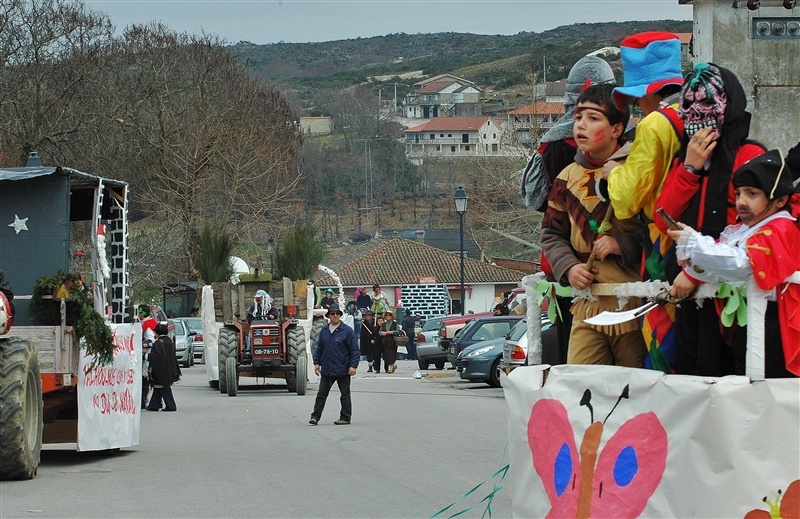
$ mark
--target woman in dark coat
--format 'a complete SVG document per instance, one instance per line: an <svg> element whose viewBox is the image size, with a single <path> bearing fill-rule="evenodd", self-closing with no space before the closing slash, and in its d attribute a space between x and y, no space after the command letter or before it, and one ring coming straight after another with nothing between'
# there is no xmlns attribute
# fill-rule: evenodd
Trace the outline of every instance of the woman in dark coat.
<svg viewBox="0 0 800 519"><path fill-rule="evenodd" d="M166 323L158 323L155 329L156 340L148 357L150 364L150 375L151 383L154 388L150 402L146 409L150 411L158 411L162 404L162 397L165 406L164 411L177 411L176 404L171 389L171 385L180 379L181 372L177 362L175 347L168 335L168 329Z"/></svg>

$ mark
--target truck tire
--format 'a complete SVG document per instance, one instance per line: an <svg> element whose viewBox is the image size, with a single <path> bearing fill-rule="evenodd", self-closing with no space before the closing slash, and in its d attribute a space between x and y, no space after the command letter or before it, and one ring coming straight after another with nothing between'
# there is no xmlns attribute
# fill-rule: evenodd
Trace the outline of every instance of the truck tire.
<svg viewBox="0 0 800 519"><path fill-rule="evenodd" d="M419 369L423 370L427 370L428 369L430 364L429 361L421 359L418 359L418 365Z"/></svg>
<svg viewBox="0 0 800 519"><path fill-rule="evenodd" d="M286 381L289 392L297 392L298 395L304 395L306 391L307 381L307 356L304 330L297 325L288 327L286 335L286 345L288 356L288 363L295 366L295 371L286 371ZM301 361L303 364L303 369L298 365Z"/></svg>
<svg viewBox="0 0 800 519"><path fill-rule="evenodd" d="M317 317L313 319L310 334L310 350L313 354L316 350L321 332L325 325L325 319L321 317Z"/></svg>
<svg viewBox="0 0 800 519"><path fill-rule="evenodd" d="M32 479L36 474L40 460L43 428L43 409L42 386L39 363L35 348L29 341L14 337L0 341L0 480Z"/></svg>
<svg viewBox="0 0 800 519"><path fill-rule="evenodd" d="M236 359L235 357L227 357L226 362L226 385L227 393L229 397L235 397L238 393L238 381Z"/></svg>
<svg viewBox="0 0 800 519"><path fill-rule="evenodd" d="M238 333L232 329L227 327L220 329L219 333L218 350L218 361L219 379L218 386L220 393L227 394L227 368L226 361L228 357L236 357L238 345Z"/></svg>

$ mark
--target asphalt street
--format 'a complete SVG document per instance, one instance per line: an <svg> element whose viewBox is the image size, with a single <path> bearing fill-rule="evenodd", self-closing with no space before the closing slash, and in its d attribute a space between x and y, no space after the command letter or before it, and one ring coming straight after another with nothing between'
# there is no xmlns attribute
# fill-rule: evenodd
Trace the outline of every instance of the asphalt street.
<svg viewBox="0 0 800 519"><path fill-rule="evenodd" d="M203 364L183 370L183 379L174 389L178 413L143 412L139 445L113 454L77 453L73 445L45 446L37 477L30 481L0 482L0 518L103 517L325 517L428 517L453 504L441 517L449 517L466 508L474 507L462 517L482 517L487 504L478 502L509 481L490 477L507 464L507 412L502 390L460 380L454 371L426 371L427 378L414 379L415 361L398 361L399 370L393 374L369 374L363 361L353 381L353 424L338 427L339 394L334 385L319 426L307 425L318 385L313 380L305 397L290 393L280 381L269 380L267 385L256 385L256 379L241 378L239 396L230 398L207 386ZM491 517L511 517L511 489L505 486L491 501ZM472 487L487 481L467 498L461 499Z"/></svg>

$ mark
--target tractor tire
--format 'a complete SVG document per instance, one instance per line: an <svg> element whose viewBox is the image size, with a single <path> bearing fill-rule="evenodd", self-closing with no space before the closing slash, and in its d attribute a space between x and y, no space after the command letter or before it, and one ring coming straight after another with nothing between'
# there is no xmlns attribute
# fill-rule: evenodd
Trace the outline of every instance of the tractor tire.
<svg viewBox="0 0 800 519"><path fill-rule="evenodd" d="M31 342L18 338L0 339L0 480L32 479L36 474L40 460L43 428L43 404L40 368L36 351Z"/></svg>
<svg viewBox="0 0 800 519"><path fill-rule="evenodd" d="M238 342L238 333L230 328L222 328L219 333L218 348L218 361L219 379L218 386L220 393L227 394L227 366L226 364L227 358L232 357L235 359L237 356ZM234 372L234 379L236 375Z"/></svg>
<svg viewBox="0 0 800 519"><path fill-rule="evenodd" d="M288 356L288 363L295 366L295 371L286 371L286 381L289 392L297 392L298 395L304 395L306 391L307 379L307 356L304 330L298 326L291 326L287 329L286 338L286 345ZM303 370L300 370L299 362L301 358L304 365Z"/></svg>
<svg viewBox="0 0 800 519"><path fill-rule="evenodd" d="M316 350L321 332L325 325L325 319L321 317L313 318L310 334L310 350L313 354Z"/></svg>
<svg viewBox="0 0 800 519"><path fill-rule="evenodd" d="M238 384L237 361L236 357L228 357L226 360L226 372L227 376L226 385L227 393L229 397L235 397L238 393Z"/></svg>

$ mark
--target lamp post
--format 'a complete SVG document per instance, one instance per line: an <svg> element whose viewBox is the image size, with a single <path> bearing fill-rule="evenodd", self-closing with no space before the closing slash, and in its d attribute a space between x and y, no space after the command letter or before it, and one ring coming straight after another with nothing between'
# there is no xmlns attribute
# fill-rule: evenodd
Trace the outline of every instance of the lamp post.
<svg viewBox="0 0 800 519"><path fill-rule="evenodd" d="M270 256L270 271L271 277L274 277L274 264L275 242L275 237L269 237L268 240L267 249Z"/></svg>
<svg viewBox="0 0 800 519"><path fill-rule="evenodd" d="M463 187L464 186L459 186L455 193L454 199L456 210L459 215L460 225L460 286L461 308L461 315L465 315L465 279L464 256L464 217L467 209L468 197Z"/></svg>

